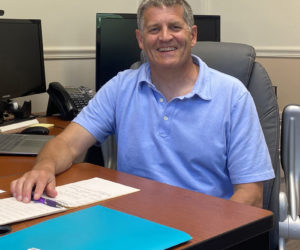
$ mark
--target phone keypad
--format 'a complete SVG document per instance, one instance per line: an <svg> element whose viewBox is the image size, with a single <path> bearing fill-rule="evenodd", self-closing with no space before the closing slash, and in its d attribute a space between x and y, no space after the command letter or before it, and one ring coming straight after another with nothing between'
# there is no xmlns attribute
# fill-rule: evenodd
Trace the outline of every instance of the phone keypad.
<svg viewBox="0 0 300 250"><path fill-rule="evenodd" d="M70 91L69 92L72 99L76 108L78 111L79 112L87 105L89 101L94 95L95 94L94 91L86 87L82 86L78 87L80 88L75 88Z"/></svg>

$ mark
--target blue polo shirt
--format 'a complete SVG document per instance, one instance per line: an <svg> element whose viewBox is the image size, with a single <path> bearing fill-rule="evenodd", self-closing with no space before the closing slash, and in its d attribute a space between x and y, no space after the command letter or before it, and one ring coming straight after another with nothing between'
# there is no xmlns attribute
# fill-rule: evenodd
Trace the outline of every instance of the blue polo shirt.
<svg viewBox="0 0 300 250"><path fill-rule="evenodd" d="M274 178L274 174L269 154L253 100L250 94L241 82L235 78L212 69L197 57L193 56L194 63L199 65L200 71L196 82L193 91L183 96L176 97L168 102L152 83L149 64L145 63L138 70L128 70L121 72L102 87L88 105L73 121L77 123L89 131L99 142L103 142L108 135L115 134L118 147L117 169L124 172L223 198L230 198L233 193L233 184L256 182Z"/></svg>

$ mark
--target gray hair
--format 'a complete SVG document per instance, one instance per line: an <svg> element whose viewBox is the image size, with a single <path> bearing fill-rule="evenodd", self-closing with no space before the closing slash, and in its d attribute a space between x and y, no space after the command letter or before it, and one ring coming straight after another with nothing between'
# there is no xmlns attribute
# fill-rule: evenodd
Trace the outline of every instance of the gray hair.
<svg viewBox="0 0 300 250"><path fill-rule="evenodd" d="M184 0L143 0L140 4L137 13L137 21L138 29L142 32L143 32L144 18L144 13L147 8L152 7L159 7L166 6L168 7L173 6L177 4L183 7L184 11L184 13L183 17L189 28L191 31L193 24L194 26L194 19L192 10L190 5Z"/></svg>

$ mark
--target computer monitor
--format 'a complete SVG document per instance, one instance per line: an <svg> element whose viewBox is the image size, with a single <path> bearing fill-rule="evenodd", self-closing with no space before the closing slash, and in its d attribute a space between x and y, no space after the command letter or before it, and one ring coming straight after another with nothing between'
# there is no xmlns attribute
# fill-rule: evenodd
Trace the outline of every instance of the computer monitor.
<svg viewBox="0 0 300 250"><path fill-rule="evenodd" d="M220 42L220 16L214 15L194 15L195 26L196 24L198 28L197 31L197 41L213 41Z"/></svg>
<svg viewBox="0 0 300 250"><path fill-rule="evenodd" d="M44 63L43 48L42 38L41 21L39 20L11 19L0 19L0 101L5 101L9 99L35 94L41 93L46 91Z"/></svg>
<svg viewBox="0 0 300 250"><path fill-rule="evenodd" d="M139 60L140 56L140 50L136 39L135 32L137 28L136 14L104 14L98 13L96 17L97 18L96 25L96 90L97 90L120 71L127 69L135 62Z"/></svg>
<svg viewBox="0 0 300 250"><path fill-rule="evenodd" d="M140 50L136 39L135 32L137 25L137 21L136 14L119 14L97 13L96 18L96 91L120 71L127 69L134 63L140 60ZM197 41L220 41L220 16L202 15L194 15L195 23L198 27L198 32Z"/></svg>

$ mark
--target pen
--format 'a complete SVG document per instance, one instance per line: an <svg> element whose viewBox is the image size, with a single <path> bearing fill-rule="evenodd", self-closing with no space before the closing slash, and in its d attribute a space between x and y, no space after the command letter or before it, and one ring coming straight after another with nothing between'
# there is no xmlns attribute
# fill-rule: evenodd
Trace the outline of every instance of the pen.
<svg viewBox="0 0 300 250"><path fill-rule="evenodd" d="M65 207L58 202L54 201L53 200L41 197L37 200L35 200L32 198L33 201L37 202L53 207L60 208Z"/></svg>

